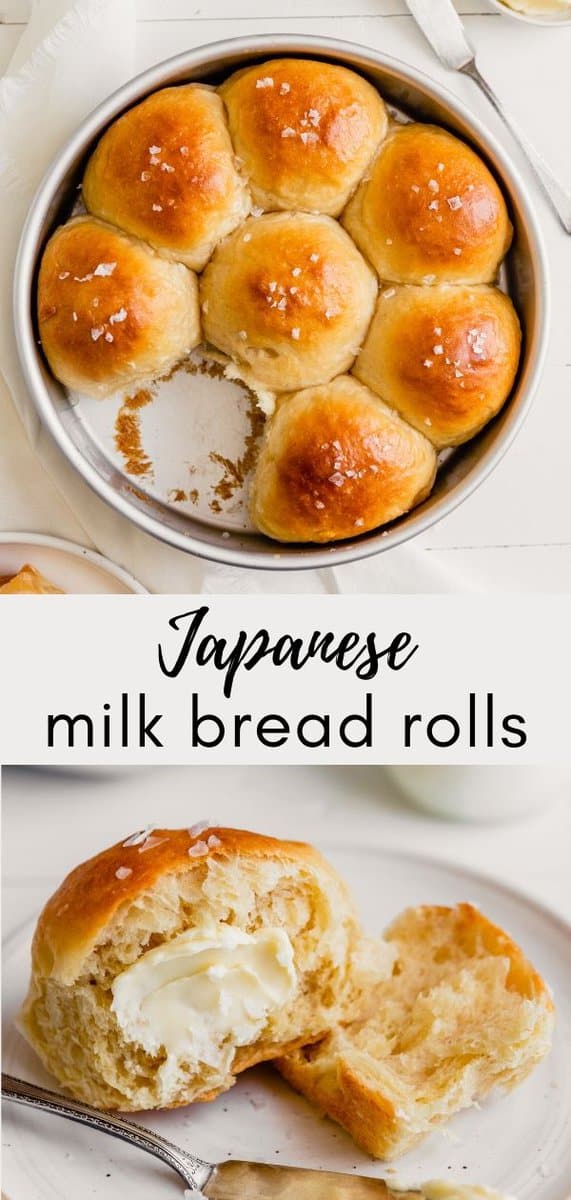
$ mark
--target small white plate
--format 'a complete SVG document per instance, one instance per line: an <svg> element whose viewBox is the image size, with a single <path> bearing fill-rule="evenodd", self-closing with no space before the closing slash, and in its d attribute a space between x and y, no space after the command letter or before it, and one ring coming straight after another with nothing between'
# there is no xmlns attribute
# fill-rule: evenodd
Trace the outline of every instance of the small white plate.
<svg viewBox="0 0 571 1200"><path fill-rule="evenodd" d="M146 594L146 589L124 569L96 552L71 542L46 535L23 532L11 533L0 533L0 578L16 574L24 564L29 563L42 573L53 584L68 594Z"/></svg>
<svg viewBox="0 0 571 1200"><path fill-rule="evenodd" d="M478 1108L468 1109L391 1168L362 1154L339 1127L323 1119L267 1066L245 1073L231 1091L211 1103L168 1112L141 1114L141 1122L209 1161L230 1157L366 1174L408 1187L430 1178L483 1183L524 1200L567 1200L571 1190L571 1074L567 1055L571 1039L571 929L554 914L501 884L440 862L372 850L348 848L326 852L351 885L369 932L378 932L401 908L424 902L449 904L468 899L515 936L553 988L559 1014L552 1053L523 1085L507 1096L495 1095ZM4 1108L4 1190L11 1200L77 1200L78 1195L96 1200L181 1199L183 1188L176 1176L152 1158L106 1136L8 1103ZM31 926L24 927L6 943L4 958L4 1070L19 1077L56 1087L13 1026L13 1019L27 986Z"/></svg>
<svg viewBox="0 0 571 1200"><path fill-rule="evenodd" d="M507 1L504 4L503 0L489 0L490 5L501 14L526 23L551 27L571 24L571 7L565 11L541 14L536 14L521 12L512 7Z"/></svg>

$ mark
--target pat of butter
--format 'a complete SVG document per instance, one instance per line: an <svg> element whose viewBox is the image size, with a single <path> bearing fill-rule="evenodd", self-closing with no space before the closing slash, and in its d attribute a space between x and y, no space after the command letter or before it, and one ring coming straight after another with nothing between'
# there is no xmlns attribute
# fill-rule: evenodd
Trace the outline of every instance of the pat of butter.
<svg viewBox="0 0 571 1200"><path fill-rule="evenodd" d="M225 1070L230 1064L236 1047L248 1044L258 1036L270 1015L277 1012L290 1000L297 987L292 945L284 929L270 928L251 934L225 924L213 925L207 929L189 930L151 950L116 977L112 986L112 1010L125 1037L154 1055L164 1048L170 1060L200 1063Z"/></svg>

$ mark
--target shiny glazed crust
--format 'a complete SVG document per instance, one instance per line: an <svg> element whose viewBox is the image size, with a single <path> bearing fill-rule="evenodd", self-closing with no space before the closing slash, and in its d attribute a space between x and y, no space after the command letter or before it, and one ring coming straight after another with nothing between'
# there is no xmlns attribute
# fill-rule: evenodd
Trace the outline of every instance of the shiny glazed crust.
<svg viewBox="0 0 571 1200"><path fill-rule="evenodd" d="M472 437L500 411L512 388L518 367L521 343L521 331L517 315L509 298L497 289L486 285L417 287L409 285L386 287L380 294L378 304L362 350L352 372L438 448L462 444Z"/></svg>
<svg viewBox="0 0 571 1200"><path fill-rule="evenodd" d="M227 108L230 131L235 149L249 182L255 204L266 210L286 209L311 211L338 216L364 173L387 129L386 109L378 92L358 74L341 66L305 59L277 59L238 71L222 84L220 91Z"/></svg>
<svg viewBox="0 0 571 1200"><path fill-rule="evenodd" d="M275 213L252 219L221 244L201 277L200 292L205 339L240 365L262 386L279 392L329 380L352 365L371 319L377 288L373 272L340 226L329 217L306 214Z"/></svg>
<svg viewBox="0 0 571 1200"><path fill-rule="evenodd" d="M439 127L417 123L394 126L382 144L368 177L360 186L342 216L342 223L383 280L415 284L492 282L510 245L513 231L501 191L483 160L465 143Z"/></svg>
<svg viewBox="0 0 571 1200"><path fill-rule="evenodd" d="M140 895L153 888L165 875L180 872L201 872L205 857L189 857L189 848L203 838L201 834L194 836L186 829L177 830L155 829L151 836L160 843L141 853L140 846L126 847L123 841L98 854L72 870L44 907L37 924L33 944L32 957L34 974L57 979L67 984L73 983L86 957L91 953L99 938L120 907L131 903ZM208 829L207 836L214 835L222 844L207 855L226 863L242 854L263 860L274 859L280 862L296 861L305 862L339 880L333 869L313 847L304 843L282 841L246 831L213 827ZM132 873L125 879L118 879L116 871L127 867Z"/></svg>
<svg viewBox="0 0 571 1200"><path fill-rule="evenodd" d="M250 206L248 191L236 168L222 102L212 88L197 83L159 90L130 110L112 124L101 139L88 164L83 183L83 196L89 212L147 241L162 252L196 270L203 268L218 241L232 231L248 213Z"/></svg>
<svg viewBox="0 0 571 1200"><path fill-rule="evenodd" d="M40 269L38 288L38 321L43 348L54 375L69 387L93 395L102 396L164 372L198 344L200 337L197 283L195 275L180 264L168 262L143 243L94 218L79 217L56 229L45 250Z"/></svg>
<svg viewBox="0 0 571 1200"><path fill-rule="evenodd" d="M435 477L430 458L411 432L423 434L437 449L459 445L475 435L506 403L517 372L522 335L510 300L491 290L470 296L469 288L494 281L513 234L502 192L485 163L465 142L436 125L390 121L380 93L355 70L315 59L283 58L239 69L216 88L198 82L156 91L113 122L100 139L84 172L83 197L92 217L75 218L55 233L46 248L39 276L38 312L42 345L53 374L71 389L97 396L148 384L176 367L200 341L227 377L245 383L267 416L274 412L284 393L308 392L351 371L406 423L390 427L383 487L344 488L343 497L320 483L327 464L323 455L302 479L268 448L299 440L299 422L287 433L295 405L269 423L259 468L254 467L251 511L256 528L279 541L328 542L366 532L397 518L427 497ZM358 449L359 427L370 428L370 396L360 418L353 412L349 434L341 426L330 442L350 440L352 457L368 460L367 446ZM113 276L91 278L99 263L118 262ZM200 309L196 277L182 265L200 271ZM437 329L446 326L440 358ZM310 491L323 509L311 511ZM419 487L414 487L414 461L419 469ZM288 499L284 490L290 477L293 491ZM272 474L279 460L280 484Z"/></svg>
<svg viewBox="0 0 571 1200"><path fill-rule="evenodd" d="M388 409L378 397L350 376L340 376L329 384L304 390L283 398L267 430L252 490L251 513L256 526L279 541L322 542L353 537L392 520L420 502L430 492L436 469L436 457L430 442Z"/></svg>

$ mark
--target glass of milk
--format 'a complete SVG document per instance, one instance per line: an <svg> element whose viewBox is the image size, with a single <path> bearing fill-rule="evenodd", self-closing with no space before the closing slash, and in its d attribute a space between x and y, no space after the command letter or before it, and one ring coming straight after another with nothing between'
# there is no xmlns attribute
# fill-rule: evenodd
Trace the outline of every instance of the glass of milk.
<svg viewBox="0 0 571 1200"><path fill-rule="evenodd" d="M523 766L439 766L401 765L388 767L387 771L405 797L417 807L440 816L459 821L486 822L501 822L521 818L532 813L545 811L552 803L571 797L571 771L567 768Z"/></svg>

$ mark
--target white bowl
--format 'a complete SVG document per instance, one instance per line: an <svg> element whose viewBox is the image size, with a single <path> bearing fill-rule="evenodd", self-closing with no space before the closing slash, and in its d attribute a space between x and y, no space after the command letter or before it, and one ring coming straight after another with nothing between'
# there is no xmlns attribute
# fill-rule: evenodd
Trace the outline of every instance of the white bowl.
<svg viewBox="0 0 571 1200"><path fill-rule="evenodd" d="M571 25L571 5L569 5L566 11L540 14L525 13L517 10L509 5L507 1L501 0L489 0L490 6L503 15L507 16L520 21L537 25L552 26Z"/></svg>
<svg viewBox="0 0 571 1200"><path fill-rule="evenodd" d="M520 819L534 812L546 811L551 804L569 795L570 770L550 767L498 765L471 766L455 765L398 765L386 769L408 801L427 812L450 820L483 823L497 823Z"/></svg>

